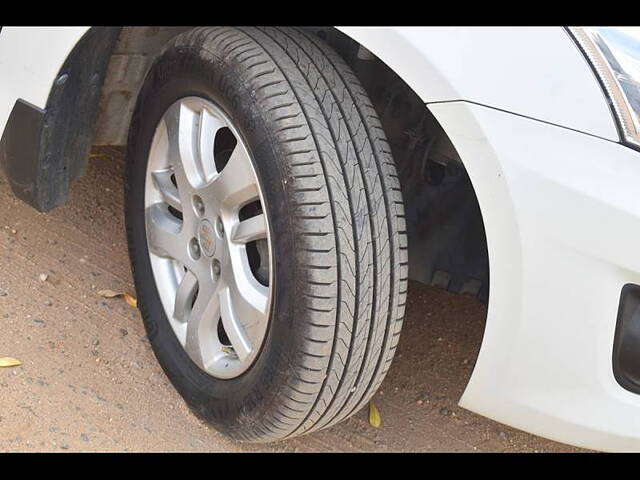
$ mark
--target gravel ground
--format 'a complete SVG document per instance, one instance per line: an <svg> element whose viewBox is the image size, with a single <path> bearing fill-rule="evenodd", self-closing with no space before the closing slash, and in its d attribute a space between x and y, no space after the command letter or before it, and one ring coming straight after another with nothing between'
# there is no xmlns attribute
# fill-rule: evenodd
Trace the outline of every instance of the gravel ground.
<svg viewBox="0 0 640 480"><path fill-rule="evenodd" d="M368 424L366 409L331 429L292 440L266 445L239 444L231 441L195 418L169 383L154 358L137 311L120 298L104 299L96 293L103 288L134 293L129 267L122 211L122 155L115 149L94 150L86 176L74 184L69 204L48 214L40 214L13 197L4 178L0 182L0 269L4 273L0 279L0 357L11 356L24 362L20 367L0 369L0 451L427 451L559 452L577 449L518 431L459 408L456 404L471 373L482 338L486 308L471 297L454 295L411 282L406 317L396 360L374 401L382 416L382 426L376 429Z"/></svg>

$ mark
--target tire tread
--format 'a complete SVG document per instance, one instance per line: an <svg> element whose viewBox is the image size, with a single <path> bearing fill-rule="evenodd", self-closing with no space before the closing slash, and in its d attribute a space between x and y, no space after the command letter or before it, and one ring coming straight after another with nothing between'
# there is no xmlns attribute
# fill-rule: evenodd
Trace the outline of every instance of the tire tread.
<svg viewBox="0 0 640 480"><path fill-rule="evenodd" d="M290 221L296 233L295 265L304 290L299 308L307 330L293 363L289 380L257 425L230 432L238 440L268 441L291 437L329 427L355 413L367 403L382 381L392 361L402 324L407 284L407 244L402 197L391 152L377 115L358 79L341 57L320 39L296 28L204 27L193 29L176 37L171 48L193 49L215 62L230 62L245 70L244 79L261 110L272 121L275 146L287 163L290 205L293 212Z"/></svg>

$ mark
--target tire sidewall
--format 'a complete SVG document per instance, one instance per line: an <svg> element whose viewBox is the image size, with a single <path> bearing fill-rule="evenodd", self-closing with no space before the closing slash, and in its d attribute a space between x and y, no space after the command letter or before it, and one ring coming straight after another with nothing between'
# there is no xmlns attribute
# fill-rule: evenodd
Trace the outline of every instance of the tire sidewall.
<svg viewBox="0 0 640 480"><path fill-rule="evenodd" d="M126 220L133 274L145 328L155 355L167 376L195 413L220 429L238 438L278 403L278 398L292 371L296 353L303 332L296 324L296 268L292 254L295 243L295 233L290 222L290 210L285 188L288 173L278 151L274 135L246 82L246 73L237 65L231 64L198 49L172 46L168 48L151 68L139 95L132 119L128 143L125 189ZM237 378L227 380L217 379L204 372L191 360L175 335L163 308L153 276L146 238L144 203L147 160L155 129L165 111L177 100L190 96L201 97L214 103L223 110L239 132L251 153L263 195L264 209L270 229L272 254L271 275L272 303L268 329L259 354L250 368ZM290 260L283 265L280 259Z"/></svg>

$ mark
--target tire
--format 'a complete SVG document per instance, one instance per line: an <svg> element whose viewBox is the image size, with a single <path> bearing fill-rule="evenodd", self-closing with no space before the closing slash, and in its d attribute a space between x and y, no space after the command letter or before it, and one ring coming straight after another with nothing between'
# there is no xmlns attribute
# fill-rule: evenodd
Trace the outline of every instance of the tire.
<svg viewBox="0 0 640 480"><path fill-rule="evenodd" d="M174 38L151 68L139 95L128 140L125 204L129 251L141 314L152 348L165 373L195 414L228 436L239 441L264 442L292 437L330 426L361 410L378 388L390 366L402 326L407 286L407 243L403 205L399 183L390 149L377 115L359 81L340 56L318 38L295 28L196 28ZM193 362L175 335L162 304L150 258L145 219L145 180L152 139L163 113L178 99L196 96L216 104L230 119L248 147L263 196L263 206L269 226L273 261L271 267L273 293L267 329L258 355L246 372L225 380L209 374Z"/></svg>

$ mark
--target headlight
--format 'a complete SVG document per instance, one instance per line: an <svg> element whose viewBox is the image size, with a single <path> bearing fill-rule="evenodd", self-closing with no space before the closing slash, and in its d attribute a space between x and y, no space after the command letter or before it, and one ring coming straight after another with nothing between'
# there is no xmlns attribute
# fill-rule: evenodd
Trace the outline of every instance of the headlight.
<svg viewBox="0 0 640 480"><path fill-rule="evenodd" d="M617 120L623 141L640 149L640 28L635 27L625 28L599 27L569 27L570 31L586 56L600 81L608 97Z"/></svg>

